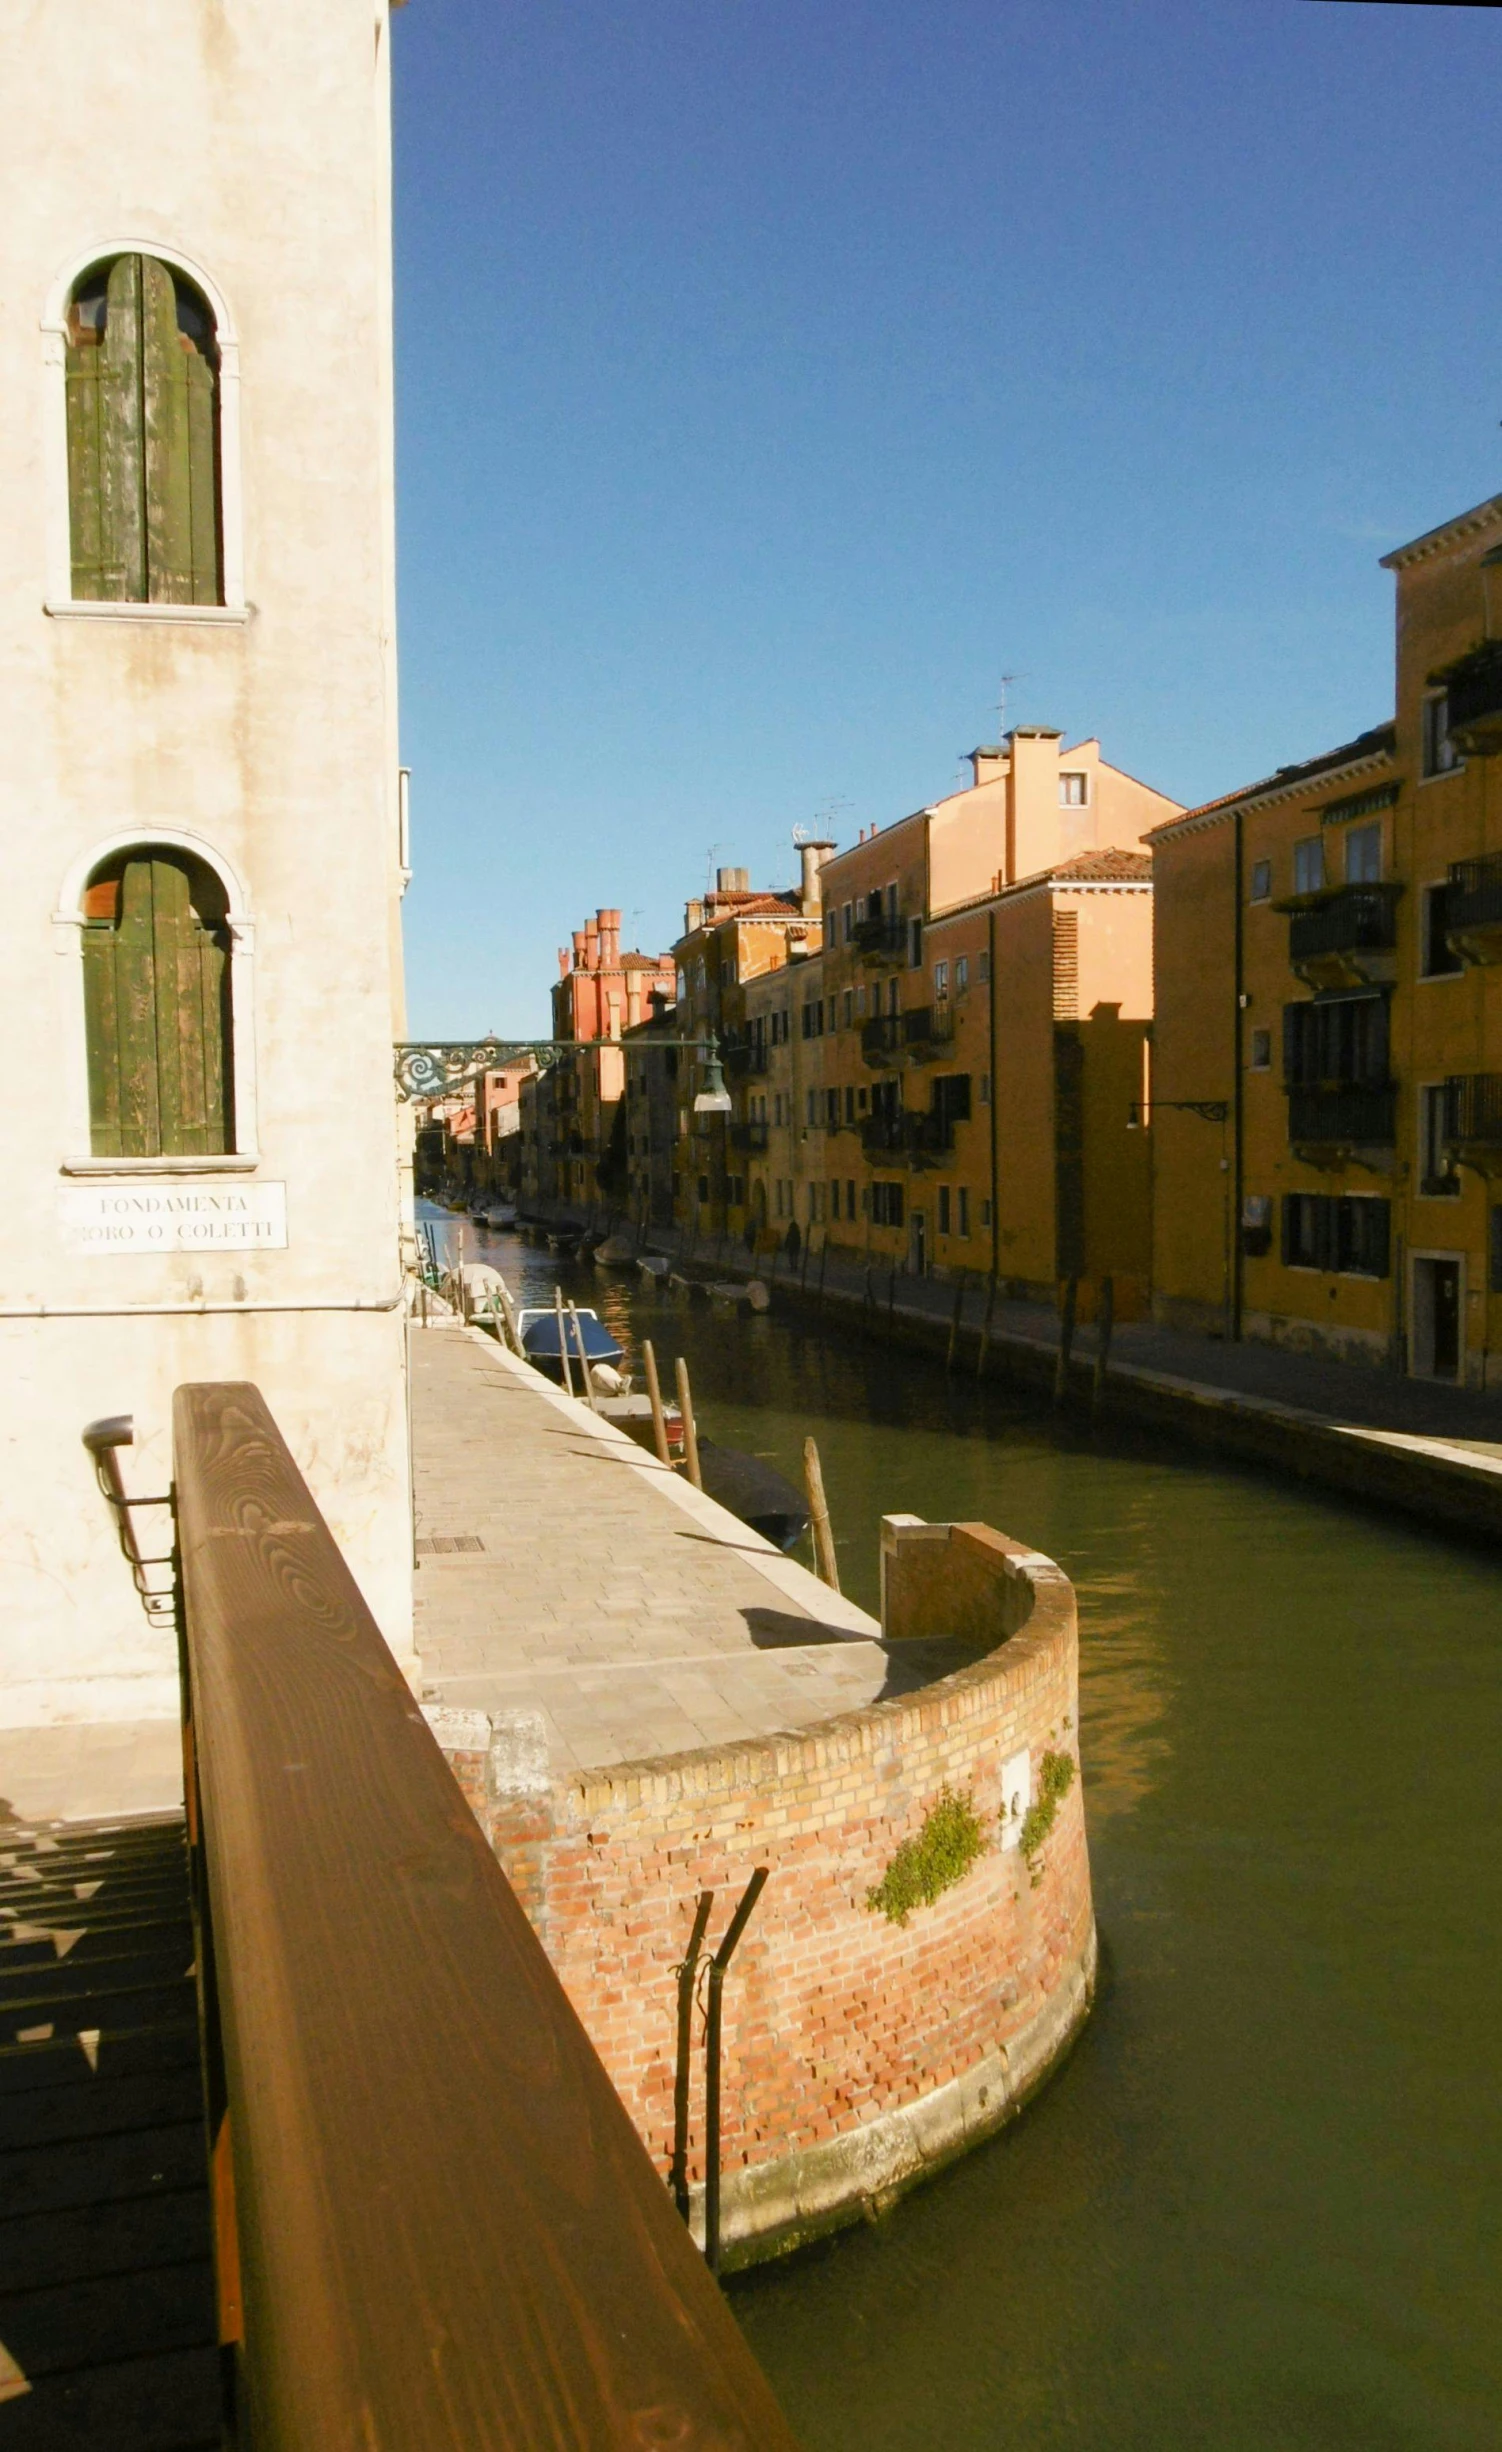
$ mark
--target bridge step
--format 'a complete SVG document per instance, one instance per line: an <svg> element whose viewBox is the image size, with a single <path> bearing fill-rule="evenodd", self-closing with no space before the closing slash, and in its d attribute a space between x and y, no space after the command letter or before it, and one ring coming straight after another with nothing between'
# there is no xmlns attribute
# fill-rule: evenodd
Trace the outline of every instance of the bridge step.
<svg viewBox="0 0 1502 2452"><path fill-rule="evenodd" d="M0 2452L205 2452L221 2443L223 2415L215 2314L191 1917L183 1824L179 1818L128 1825L0 1826Z"/></svg>

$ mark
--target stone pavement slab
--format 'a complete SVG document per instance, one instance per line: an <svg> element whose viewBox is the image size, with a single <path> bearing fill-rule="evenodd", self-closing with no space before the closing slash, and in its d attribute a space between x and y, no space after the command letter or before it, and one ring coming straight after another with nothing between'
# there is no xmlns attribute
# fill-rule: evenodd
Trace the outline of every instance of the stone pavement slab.
<svg viewBox="0 0 1502 2452"><path fill-rule="evenodd" d="M940 1676L966 1656L948 1646L905 1644L890 1658L878 1624L480 1331L447 1326L412 1333L412 1400L417 1543L417 1635L425 1700L450 1708L541 1713L555 1771L586 1770L800 1727Z"/></svg>

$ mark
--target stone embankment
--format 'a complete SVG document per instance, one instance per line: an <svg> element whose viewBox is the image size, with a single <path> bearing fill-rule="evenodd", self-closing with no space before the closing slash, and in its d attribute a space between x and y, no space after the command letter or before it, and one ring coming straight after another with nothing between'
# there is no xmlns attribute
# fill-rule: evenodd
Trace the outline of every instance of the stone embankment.
<svg viewBox="0 0 1502 2452"><path fill-rule="evenodd" d="M1056 1565L983 1527L886 1521L881 1624L839 1598L477 1331L449 1328L413 1336L420 1570L419 1623L429 1714L615 2083L666 2178L672 2157L677 1982L701 1890L716 1893L706 1941L714 1948L754 1867L771 1874L726 1987L723 2233L727 2265L777 2253L875 2208L1009 2119L1067 2049L1090 2007L1096 1950L1077 1750L1077 1636L1073 1589ZM696 2021L689 2176L696 2224L703 2186L702 2063ZM897 1922L871 1894L894 1906L926 1830L929 1889Z"/></svg>
<svg viewBox="0 0 1502 2452"><path fill-rule="evenodd" d="M1224 1456L1283 1472L1451 1531L1502 1540L1502 1396L1253 1341L1227 1342L1136 1320L1117 1328L1106 1371L1097 1379L1095 1328L1081 1325L1064 1374L1063 1401L1070 1411L1121 1424L1146 1424ZM657 1236L654 1243L680 1274L702 1278L760 1273L779 1312L904 1350L945 1358L963 1375L1058 1394L1060 1323L1057 1313L1037 1303L991 1295L984 1274L918 1279L836 1253L752 1261L735 1245L679 1253L680 1237Z"/></svg>

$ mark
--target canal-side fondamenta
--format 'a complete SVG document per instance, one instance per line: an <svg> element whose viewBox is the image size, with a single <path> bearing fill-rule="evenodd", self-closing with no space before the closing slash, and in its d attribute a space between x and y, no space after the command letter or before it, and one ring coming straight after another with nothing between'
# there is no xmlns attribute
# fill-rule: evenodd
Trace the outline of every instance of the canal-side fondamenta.
<svg viewBox="0 0 1502 2452"><path fill-rule="evenodd" d="M1080 1594L1082 1741L1104 1974L1096 2011L1067 2067L1006 2134L867 2227L733 2285L738 2316L810 2452L1050 2451L1437 2452L1501 2444L1502 2118L1495 2075L1502 2020L1502 1560L1269 1477L1212 1467L1177 1447L1058 1434L1045 1412L953 1381L926 1361L669 1296L470 1229L469 1248L527 1286L594 1301L633 1359L650 1333L662 1363L685 1354L703 1427L798 1474L805 1434L818 1437L846 1591L873 1608L881 1513L987 1521L1057 1557Z"/></svg>

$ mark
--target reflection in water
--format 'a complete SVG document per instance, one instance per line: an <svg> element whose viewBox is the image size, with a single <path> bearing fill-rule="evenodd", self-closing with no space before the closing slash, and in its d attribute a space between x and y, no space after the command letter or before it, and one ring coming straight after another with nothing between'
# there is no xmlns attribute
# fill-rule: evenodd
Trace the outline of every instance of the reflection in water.
<svg viewBox="0 0 1502 2452"><path fill-rule="evenodd" d="M736 2286L735 2307L810 2452L1056 2452L1436 2452L1502 2445L1502 2336L1497 2325L1502 2129L1495 2078L1502 1859L1502 1571L1487 1557L1304 1491L1142 1443L1058 1436L1038 1409L946 1380L932 1365L654 1296L636 1282L573 1267L563 1285L595 1302L633 1360L649 1333L664 1364L684 1352L706 1429L799 1475L803 1436L818 1437L847 1589L873 1608L880 1513L983 1519L1057 1557L1077 1583L1082 1621L1082 1738L1105 1979L1097 2014L1069 2066L1013 2129L868 2228ZM486 1255L548 1296L558 1262L500 1237Z"/></svg>

